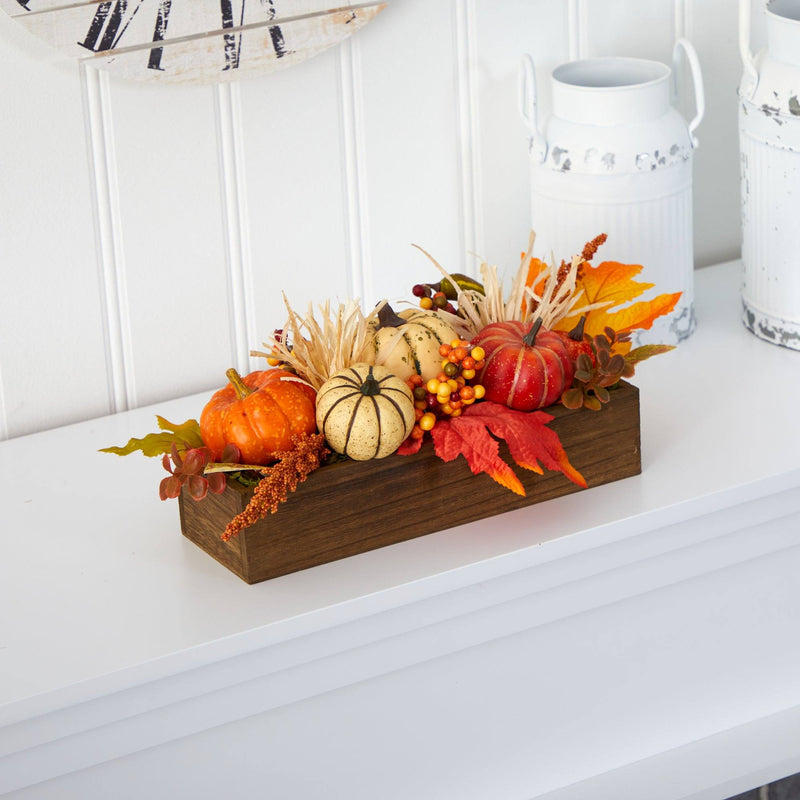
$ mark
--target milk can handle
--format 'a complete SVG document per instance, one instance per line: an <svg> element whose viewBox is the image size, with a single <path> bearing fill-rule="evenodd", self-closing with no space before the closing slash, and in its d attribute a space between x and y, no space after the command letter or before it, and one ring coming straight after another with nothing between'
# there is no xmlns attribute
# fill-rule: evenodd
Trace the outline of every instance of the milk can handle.
<svg viewBox="0 0 800 800"><path fill-rule="evenodd" d="M518 85L519 110L523 120L531 135L530 150L539 160L544 161L546 156L546 140L539 127L537 106L538 102L536 86L534 62L530 55L524 54L522 58L519 74Z"/></svg>
<svg viewBox="0 0 800 800"><path fill-rule="evenodd" d="M704 88L700 66L695 49L688 40L682 38L677 40L673 53L674 74L678 75L678 61L681 48L685 54L691 69L695 97L696 113L688 126L693 148L698 147L698 139L693 135L702 120L705 112L705 103Z"/></svg>
<svg viewBox="0 0 800 800"><path fill-rule="evenodd" d="M742 89L751 87L749 93L751 98L758 83L758 73L750 46L751 16L751 0L740 0L739 5L739 49L744 68L744 75L742 83Z"/></svg>

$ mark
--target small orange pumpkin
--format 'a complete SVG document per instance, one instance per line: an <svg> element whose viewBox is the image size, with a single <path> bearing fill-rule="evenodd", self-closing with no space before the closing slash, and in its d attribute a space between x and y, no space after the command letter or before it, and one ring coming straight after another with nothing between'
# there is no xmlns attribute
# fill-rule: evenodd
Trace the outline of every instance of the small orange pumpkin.
<svg viewBox="0 0 800 800"><path fill-rule="evenodd" d="M204 444L210 449L215 460L219 460L226 445L233 444L240 449L242 463L265 465L274 460L274 452L293 449L292 436L316 433L315 391L312 387L299 381L295 375L284 370L274 369L253 372L242 378L233 368L226 372L230 382L226 387L216 392L203 409L200 420L200 431Z"/></svg>

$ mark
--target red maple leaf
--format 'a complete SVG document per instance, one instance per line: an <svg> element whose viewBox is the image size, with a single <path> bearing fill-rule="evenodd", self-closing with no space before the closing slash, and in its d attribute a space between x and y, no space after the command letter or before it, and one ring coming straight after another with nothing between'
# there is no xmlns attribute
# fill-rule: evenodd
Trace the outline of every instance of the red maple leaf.
<svg viewBox="0 0 800 800"><path fill-rule="evenodd" d="M524 487L508 464L500 457L498 441L491 436L483 422L463 415L459 418L442 420L435 425L431 432L436 455L445 462L454 460L460 455L464 456L473 474L486 473L501 485L520 495L525 496Z"/></svg>
<svg viewBox="0 0 800 800"><path fill-rule="evenodd" d="M507 442L511 456L519 466L543 474L542 466L548 469L561 472L572 481L583 488L587 487L585 479L570 463L556 432L546 426L554 417L543 412L520 412L492 402L486 401L469 407L460 417L439 420L431 432L436 455L444 461L452 461L462 454L474 474L485 472L501 485L520 495L525 496L524 488L510 466L500 457L498 439L503 439Z"/></svg>
<svg viewBox="0 0 800 800"><path fill-rule="evenodd" d="M423 443L422 437L416 438L409 436L400 446L396 452L400 455L411 455L418 452L421 448Z"/></svg>
<svg viewBox="0 0 800 800"><path fill-rule="evenodd" d="M584 488L588 488L585 479L571 464L556 432L546 426L554 417L542 411L526 412L517 411L496 403L487 401L469 407L461 417L451 420L451 424L457 424L465 418L481 422L496 436L503 439L507 442L511 456L519 466L543 474L540 464L550 470L562 472L570 481Z"/></svg>

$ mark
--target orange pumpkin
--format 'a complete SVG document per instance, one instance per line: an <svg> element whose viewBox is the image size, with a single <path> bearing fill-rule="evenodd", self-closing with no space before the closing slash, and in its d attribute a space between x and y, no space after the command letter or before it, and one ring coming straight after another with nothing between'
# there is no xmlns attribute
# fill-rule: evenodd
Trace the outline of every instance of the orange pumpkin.
<svg viewBox="0 0 800 800"><path fill-rule="evenodd" d="M215 460L219 460L226 445L234 444L241 451L241 463L265 465L274 460L274 452L293 449L292 436L316 433L315 398L317 392L310 386L298 381L295 375L284 370L274 369L253 372L242 378L233 368L226 373L230 381L228 385L214 394L201 413L200 430L204 444L210 449Z"/></svg>

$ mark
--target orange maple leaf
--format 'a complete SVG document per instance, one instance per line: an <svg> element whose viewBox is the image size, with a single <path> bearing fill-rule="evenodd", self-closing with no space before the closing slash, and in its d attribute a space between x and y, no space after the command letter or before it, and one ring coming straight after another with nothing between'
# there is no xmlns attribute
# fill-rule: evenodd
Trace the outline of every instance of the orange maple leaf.
<svg viewBox="0 0 800 800"><path fill-rule="evenodd" d="M545 280L545 274L549 269L548 265L539 258L533 257L530 260L525 283L525 287L533 287L533 291L540 296L544 290Z"/></svg>
<svg viewBox="0 0 800 800"><path fill-rule="evenodd" d="M657 318L673 310L682 293L662 294L649 301L643 301L616 311L611 310L638 297L655 285L633 279L642 271L642 265L631 265L607 260L595 266L585 262L581 267L581 273L576 286L576 294L580 297L575 308L586 305L604 303L603 307L596 308L586 313L585 333L593 336L602 333L605 327L610 327L620 333L640 329L649 329ZM575 314L561 319L554 327L558 330L569 331L579 322L581 314Z"/></svg>
<svg viewBox="0 0 800 800"><path fill-rule="evenodd" d="M671 294L662 294L650 301L643 301L626 307L611 314L606 314L605 323L618 333L623 333L638 329L650 329L654 321L659 317L672 311L683 293L678 292Z"/></svg>

